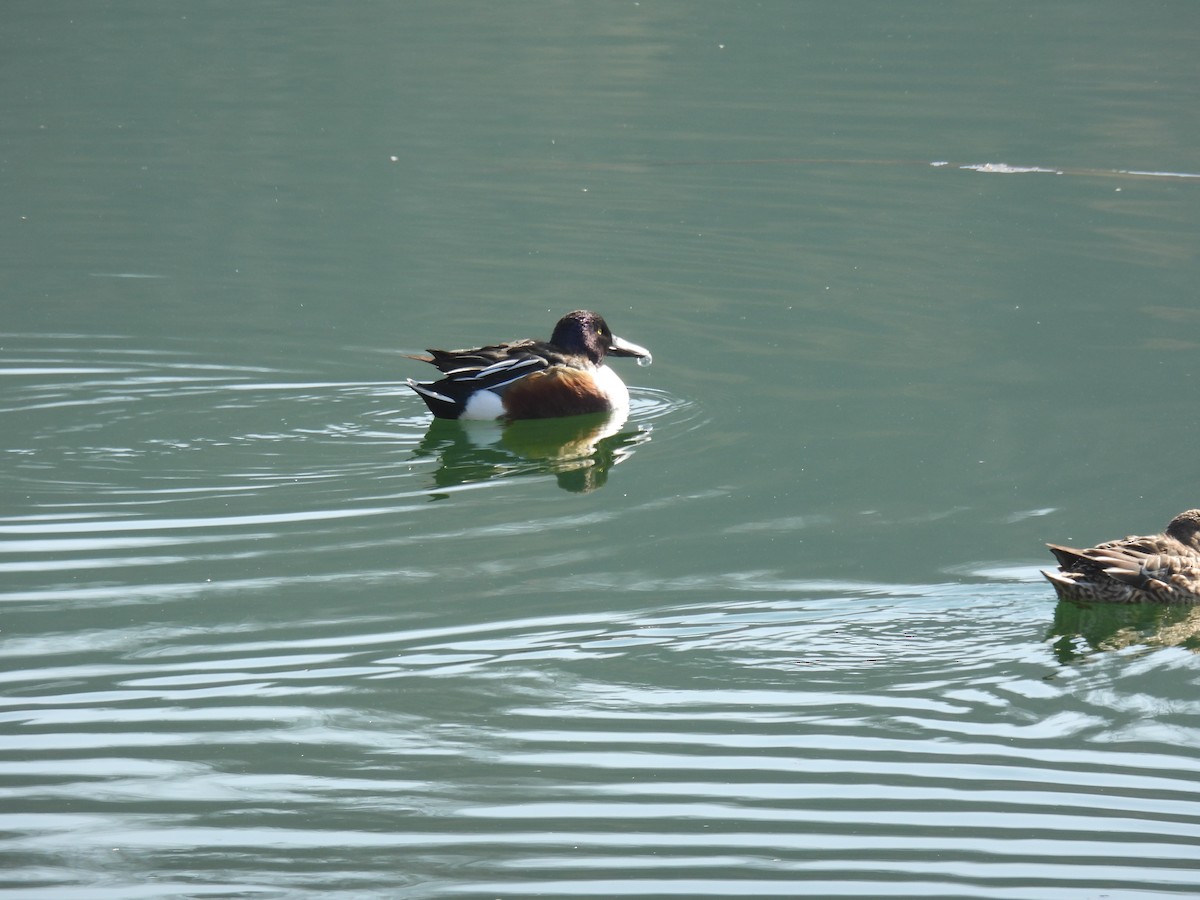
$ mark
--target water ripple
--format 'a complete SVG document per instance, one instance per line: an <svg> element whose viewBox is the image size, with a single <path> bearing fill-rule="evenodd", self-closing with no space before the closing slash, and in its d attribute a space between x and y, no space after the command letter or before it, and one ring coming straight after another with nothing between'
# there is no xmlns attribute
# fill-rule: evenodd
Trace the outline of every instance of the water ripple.
<svg viewBox="0 0 1200 900"><path fill-rule="evenodd" d="M11 577L0 591L0 602L150 602L227 590L342 579L340 572L292 574L290 559L362 554L403 541L486 540L514 532L515 524L490 521L473 528L400 536L394 522L420 514L429 520L428 501L466 491L501 487L508 476L553 476L570 491L602 487L609 468L623 461L663 423L686 427L694 406L654 390L635 390L629 422L619 434L593 436L577 446L550 445L536 423L523 430L494 428L481 447L468 446L482 433L457 428L453 461L443 446L430 459L431 436L443 435L408 389L394 382L341 381L259 366L225 364L184 352L135 348L121 337L78 339L68 335L9 335L0 373L7 387L0 419L9 438L4 486L11 495L24 495L23 509L10 506L0 518L0 571ZM552 531L562 522L558 517L521 523L523 532ZM126 584L111 583L115 570L128 570ZM360 566L358 577L370 579L377 565ZM537 563L513 560L514 568Z"/></svg>
<svg viewBox="0 0 1200 900"><path fill-rule="evenodd" d="M644 451L697 452L681 438L709 424L700 407L653 390L635 389L631 417L613 434L550 461L532 428L523 447L438 430L397 385L231 366L165 352L83 351L61 336L14 352L5 403L7 496L25 498L0 514L4 668L0 675L0 820L9 867L0 897L166 897L253 893L245 873L270 881L269 893L303 897L353 886L354 895L851 896L1081 897L1193 894L1200 837L1200 767L1194 613L1054 609L1031 566L1002 559L946 567L930 582L820 577L739 557L680 568L624 561L600 537L681 503L726 504L729 489L699 484L683 495L620 503L545 505L514 488L608 447L613 465ZM754 513L739 519L714 515L704 524L731 541L822 531L830 522L822 512ZM129 873L171 873L158 883L131 890ZM467 516L444 500L474 500Z"/></svg>

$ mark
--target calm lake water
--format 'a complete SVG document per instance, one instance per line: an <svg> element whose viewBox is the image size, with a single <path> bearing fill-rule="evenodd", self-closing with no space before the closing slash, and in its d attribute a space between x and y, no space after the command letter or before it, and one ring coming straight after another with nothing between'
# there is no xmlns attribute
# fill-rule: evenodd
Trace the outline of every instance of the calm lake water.
<svg viewBox="0 0 1200 900"><path fill-rule="evenodd" d="M1200 609L1083 609L1059 604L1040 574L1047 540L1077 544L1161 529L1173 514L1200 503L1193 476L1199 435L1200 9L1194 2L905 3L78 3L10 0L0 41L0 235L5 275L0 341L0 898L795 897L1134 898L1200 894ZM403 380L432 372L404 354L548 333L558 315L580 306L602 311L617 333L654 351L651 369L615 360L634 397L628 420L436 425Z"/></svg>

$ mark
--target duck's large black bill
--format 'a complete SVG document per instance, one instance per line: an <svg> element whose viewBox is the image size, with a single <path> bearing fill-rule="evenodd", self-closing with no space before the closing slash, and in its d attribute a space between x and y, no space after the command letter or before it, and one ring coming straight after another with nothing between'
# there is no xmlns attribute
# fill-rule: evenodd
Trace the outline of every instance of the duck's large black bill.
<svg viewBox="0 0 1200 900"><path fill-rule="evenodd" d="M607 351L610 355L619 356L636 357L642 365L649 365L652 361L652 354L646 348L623 339L614 335L610 346Z"/></svg>

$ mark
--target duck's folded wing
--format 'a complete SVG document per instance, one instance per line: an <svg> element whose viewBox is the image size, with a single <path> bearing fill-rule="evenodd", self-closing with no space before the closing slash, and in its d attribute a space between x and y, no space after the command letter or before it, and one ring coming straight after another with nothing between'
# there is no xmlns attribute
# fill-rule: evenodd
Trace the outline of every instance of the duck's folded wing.
<svg viewBox="0 0 1200 900"><path fill-rule="evenodd" d="M530 355L517 358L506 358L483 366L473 365L464 366L445 372L446 376L452 380L470 383L473 390L497 390L506 386L533 373L547 368L549 364L547 360L535 355Z"/></svg>
<svg viewBox="0 0 1200 900"><path fill-rule="evenodd" d="M529 339L505 344L489 345L472 349L450 350L428 349L428 357L414 357L433 365L445 374L449 374L455 371L477 371L485 369L493 365L518 362L539 355L534 352L538 343Z"/></svg>

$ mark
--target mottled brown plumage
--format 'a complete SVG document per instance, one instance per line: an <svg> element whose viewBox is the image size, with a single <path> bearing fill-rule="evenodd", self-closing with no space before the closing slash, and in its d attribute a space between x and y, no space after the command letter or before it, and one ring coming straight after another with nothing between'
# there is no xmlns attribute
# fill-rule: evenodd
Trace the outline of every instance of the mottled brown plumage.
<svg viewBox="0 0 1200 900"><path fill-rule="evenodd" d="M1147 536L1131 536L1099 544L1085 550L1051 544L1047 545L1058 561L1059 571L1043 571L1060 598L1113 603L1155 602L1160 603L1200 603L1200 509L1190 509L1176 516L1168 525L1164 533Z"/></svg>

